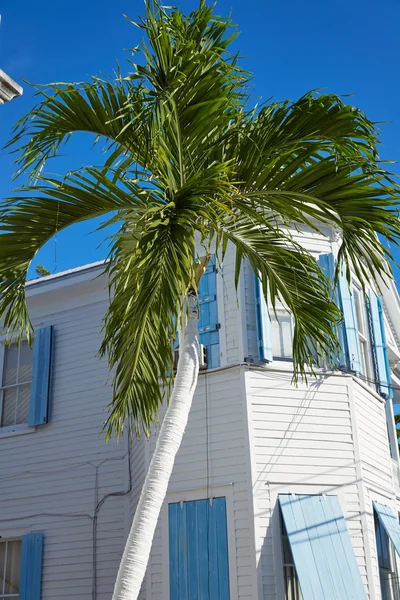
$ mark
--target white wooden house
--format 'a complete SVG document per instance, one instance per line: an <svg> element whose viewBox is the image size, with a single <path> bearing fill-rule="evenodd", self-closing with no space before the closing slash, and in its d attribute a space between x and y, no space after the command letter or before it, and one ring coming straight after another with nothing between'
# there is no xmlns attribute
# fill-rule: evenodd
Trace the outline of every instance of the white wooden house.
<svg viewBox="0 0 400 600"><path fill-rule="evenodd" d="M392 405L400 395L400 303L394 283L382 288L382 300L369 291L366 301L356 279L350 295L342 283L337 294L346 318L341 334L343 353L335 370L322 370L306 383L292 384L291 350L292 320L282 306L272 315L258 293L253 272L244 265L237 293L234 284L234 254L228 250L224 264L211 264L201 288L201 340L208 350L208 369L201 371L190 420L176 463L157 531L141 600L292 600L365 599L399 600L400 590L396 551L400 551L400 530L397 517L400 506L399 459ZM0 508L0 600L109 600L124 544L156 439L156 429L151 439L106 441L101 430L111 397L111 383L106 362L97 358L108 294L101 263L29 282L27 287L28 305L37 334L33 350L1 347ZM327 228L324 236L305 231L295 233L330 275L338 245L335 234Z"/></svg>

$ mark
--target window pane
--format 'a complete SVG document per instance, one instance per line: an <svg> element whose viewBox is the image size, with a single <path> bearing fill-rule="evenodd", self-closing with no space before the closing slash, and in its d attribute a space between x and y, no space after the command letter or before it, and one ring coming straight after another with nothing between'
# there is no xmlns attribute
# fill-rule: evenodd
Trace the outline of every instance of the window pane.
<svg viewBox="0 0 400 600"><path fill-rule="evenodd" d="M11 385L17 383L17 375L18 353L17 344L12 344L9 348L5 348L4 368L3 375L3 386Z"/></svg>
<svg viewBox="0 0 400 600"><path fill-rule="evenodd" d="M20 424L27 423L28 419L30 399L30 384L18 386L18 400L16 418L15 423Z"/></svg>
<svg viewBox="0 0 400 600"><path fill-rule="evenodd" d="M3 403L2 418L1 425L4 426L14 425L16 416L17 392L17 387L7 389L3 390Z"/></svg>
<svg viewBox="0 0 400 600"><path fill-rule="evenodd" d="M273 357L292 358L292 346L293 340L292 319L290 314L282 311L271 315L271 326L272 348Z"/></svg>
<svg viewBox="0 0 400 600"><path fill-rule="evenodd" d="M354 298L356 310L356 319L357 323L358 331L365 336L365 331L364 306L362 296L360 292L356 289L354 289Z"/></svg>
<svg viewBox="0 0 400 600"><path fill-rule="evenodd" d="M28 341L23 341L20 350L19 368L18 377L18 382L27 382L31 380L32 374L32 368L33 350L29 346Z"/></svg>
<svg viewBox="0 0 400 600"><path fill-rule="evenodd" d="M367 345L365 341L360 339L360 343L361 361L361 374L366 375L368 375L367 362Z"/></svg>
<svg viewBox="0 0 400 600"><path fill-rule="evenodd" d="M22 544L20 540L16 541L8 542L7 557L6 579L5 586L5 593L14 594L19 592L20 569L21 561L21 548Z"/></svg>
<svg viewBox="0 0 400 600"><path fill-rule="evenodd" d="M0 594L3 593L4 582L5 566L5 551L6 543L4 542L0 542Z"/></svg>

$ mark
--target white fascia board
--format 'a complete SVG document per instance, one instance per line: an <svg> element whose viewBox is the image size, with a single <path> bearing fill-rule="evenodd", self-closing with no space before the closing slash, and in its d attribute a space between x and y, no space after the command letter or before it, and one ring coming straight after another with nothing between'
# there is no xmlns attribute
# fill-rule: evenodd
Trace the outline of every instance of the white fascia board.
<svg viewBox="0 0 400 600"><path fill-rule="evenodd" d="M69 286L78 284L90 281L102 274L106 265L106 261L99 261L94 263L85 265L79 267L55 274L28 281L26 285L26 298L35 296L39 294L46 293Z"/></svg>

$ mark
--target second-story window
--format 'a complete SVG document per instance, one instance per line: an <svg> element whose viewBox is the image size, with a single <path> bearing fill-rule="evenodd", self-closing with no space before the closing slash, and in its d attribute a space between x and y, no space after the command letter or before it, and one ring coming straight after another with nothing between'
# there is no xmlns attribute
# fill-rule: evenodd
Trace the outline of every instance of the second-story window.
<svg viewBox="0 0 400 600"><path fill-rule="evenodd" d="M23 341L20 345L14 343L9 347L5 347L1 391L1 426L3 427L27 423L29 411L31 381L32 377L32 360L33 352L27 341Z"/></svg>
<svg viewBox="0 0 400 600"><path fill-rule="evenodd" d="M354 285L353 289L356 318L356 323L358 332L360 351L360 355L362 374L366 377L372 378L371 365L371 357L369 333L365 301L362 290Z"/></svg>
<svg viewBox="0 0 400 600"><path fill-rule="evenodd" d="M282 307L277 307L275 312L271 311L270 313L271 321L271 332L272 350L273 358L291 360L293 355L292 345L293 347L293 328L294 328L292 316Z"/></svg>
<svg viewBox="0 0 400 600"><path fill-rule="evenodd" d="M17 600L19 597L20 577L21 563L21 540L11 540L9 541L0 541L0 600L12 599Z"/></svg>

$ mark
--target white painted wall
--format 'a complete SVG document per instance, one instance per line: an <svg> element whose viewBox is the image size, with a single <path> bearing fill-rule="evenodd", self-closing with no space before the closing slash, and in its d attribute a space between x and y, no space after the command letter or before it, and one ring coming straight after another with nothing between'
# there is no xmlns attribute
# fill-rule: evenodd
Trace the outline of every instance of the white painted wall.
<svg viewBox="0 0 400 600"><path fill-rule="evenodd" d="M243 397L243 371L239 366L200 375L199 382L183 443L178 453L167 498L154 541L148 582L149 590L148 600L167 600L169 596L167 503L197 499L221 495L227 496L228 537L230 561L231 600L253 600L256 596L253 511L252 513L250 459L246 421L247 417ZM156 432L149 443L149 460L154 447Z"/></svg>
<svg viewBox="0 0 400 600"><path fill-rule="evenodd" d="M309 386L292 386L290 364L277 361L263 369L257 363L253 274L245 263L237 293L234 284L235 255L231 248L218 268L217 285L220 325L221 369L201 374L186 434L175 465L168 496L156 534L150 563L140 600L168 600L168 538L167 503L223 495L227 497L231 590L231 600L283 599L283 580L276 503L278 493L338 493L366 589L372 600L380 600L371 504L373 498L395 506L396 493L400 504L400 487L393 475L397 471L389 453L383 402L371 389L342 374L325 375ZM0 510L0 536L18 536L30 531L45 531L43 600L93 599L93 517L96 503L107 494L129 490L128 440L105 442L101 429L112 392L106 364L95 356L101 341L101 321L108 303L104 279L91 279L83 272L29 287L29 304L35 325L55 325L55 356L52 422L24 435L0 435ZM131 494L108 498L99 511L97 538L97 600L109 600L118 565L154 445L156 430L150 441L133 439L130 448ZM329 230L326 237L304 231L292 233L315 254L332 251ZM252 367L241 364L249 355L255 362Z"/></svg>
<svg viewBox="0 0 400 600"><path fill-rule="evenodd" d="M52 283L42 285L50 291L43 294L35 293L28 298L34 325L54 325L55 333L52 416L51 423L38 427L23 435L0 434L0 534L4 538L22 535L29 532L43 531L45 535L43 573L43 600L92 600L93 584L93 517L96 503L106 495L129 489L126 440L105 442L102 426L106 416L106 408L111 398L110 383L105 360L100 362L96 355L101 341L101 321L107 306L107 294L104 288L104 281L98 280L51 291ZM125 498L111 496L105 501L98 514L97 533L97 600L109 600L124 540L124 523Z"/></svg>

